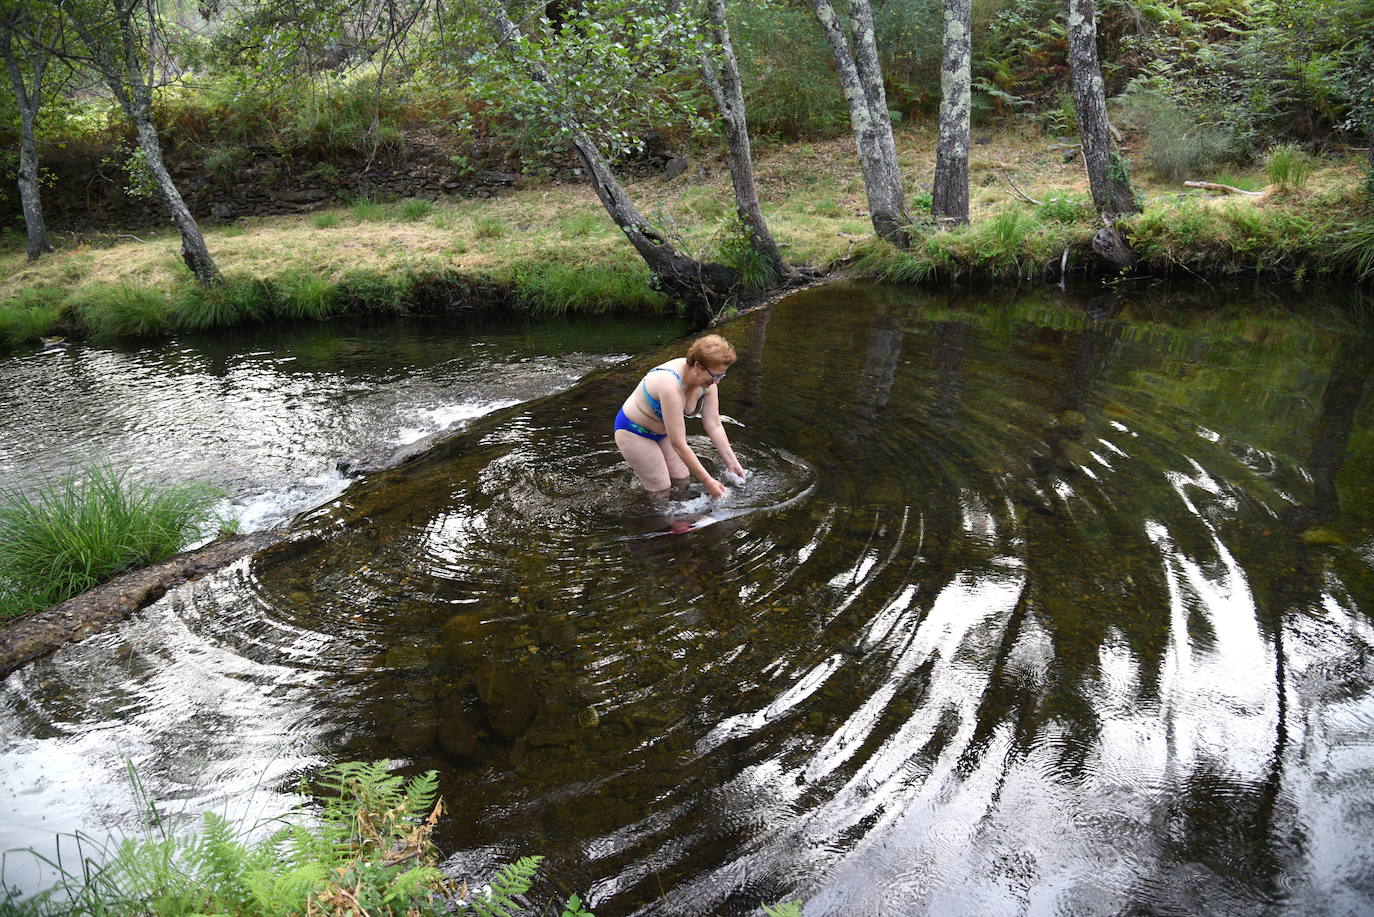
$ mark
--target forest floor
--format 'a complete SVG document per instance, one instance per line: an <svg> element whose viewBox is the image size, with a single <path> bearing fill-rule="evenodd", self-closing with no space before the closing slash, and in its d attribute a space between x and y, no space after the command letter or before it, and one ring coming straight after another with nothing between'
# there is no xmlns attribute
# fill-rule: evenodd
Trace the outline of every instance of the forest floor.
<svg viewBox="0 0 1374 917"><path fill-rule="evenodd" d="M643 286L645 270L586 184L523 182L495 198L364 202L297 215L260 217L204 226L208 246L225 275L266 279L307 276L341 284L361 269L382 276L455 273L510 287L534 289L525 304L549 310L616 307L603 296L549 284L550 266L588 272L592 285L616 275ZM1033 275L1067 249L1087 261L1095 221L1087 200L1087 182L1074 146L1030 129L975 130L970 166L971 227L950 234L920 223L912 255L884 252L874 241L852 143L846 138L766 147L757 157L758 183L770 225L789 261L825 270L854 261L859 272L892 279L923 279L945 273L1000 279ZM1127 237L1149 263L1190 273L1262 272L1301 278L1328 272L1327 258L1342 231L1371 219L1360 155L1322 160L1298 188L1271 188L1263 166L1189 177L1262 191L1252 197L1190 189L1137 168L1136 182L1145 213L1123 224ZM28 263L21 247L0 251L0 314L44 303L53 314L68 315L117 288L172 292L190 278L178 255L179 239L170 224L164 232L110 232L58 238L59 252ZM627 182L627 189L646 217L663 227L686 252L701 259L719 259L730 249L733 209L728 172L722 162L695 161L677 178L646 177ZM918 220L933 176L935 136L930 126L912 126L899 133L900 159ZM35 337L44 330L42 321L10 322L9 338ZM661 306L646 290L629 308Z"/></svg>

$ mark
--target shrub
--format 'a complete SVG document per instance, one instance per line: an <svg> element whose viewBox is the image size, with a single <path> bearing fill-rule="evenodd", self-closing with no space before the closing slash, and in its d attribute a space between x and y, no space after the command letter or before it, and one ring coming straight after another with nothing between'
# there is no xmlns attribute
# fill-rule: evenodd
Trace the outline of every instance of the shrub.
<svg viewBox="0 0 1374 917"><path fill-rule="evenodd" d="M1190 113L1144 81L1135 81L1117 100L1123 124L1140 132L1145 138L1143 157L1149 168L1162 178L1179 181L1212 171L1218 164L1235 155L1235 142L1227 131L1215 125L1200 123Z"/></svg>
<svg viewBox="0 0 1374 917"><path fill-rule="evenodd" d="M213 180L223 185L229 185L239 180L244 166L252 160L252 154L247 148L239 144L230 143L217 146L205 157L204 168Z"/></svg>
<svg viewBox="0 0 1374 917"><path fill-rule="evenodd" d="M1333 261L1354 273L1359 281L1374 281L1374 218L1350 224L1336 235L1336 239L1332 253Z"/></svg>
<svg viewBox="0 0 1374 917"><path fill-rule="evenodd" d="M776 279L771 267L752 245L747 231L740 218L736 217L724 224L717 234L715 239L718 261L738 271L740 286L747 290L760 290L766 288Z"/></svg>
<svg viewBox="0 0 1374 917"><path fill-rule="evenodd" d="M0 490L0 584L9 591L11 606L15 596L28 597L31 608L56 604L130 568L156 562L174 554L207 529L222 493L207 485L194 483L166 486L137 483L108 464L93 464L72 475L38 483L27 490L12 486Z"/></svg>

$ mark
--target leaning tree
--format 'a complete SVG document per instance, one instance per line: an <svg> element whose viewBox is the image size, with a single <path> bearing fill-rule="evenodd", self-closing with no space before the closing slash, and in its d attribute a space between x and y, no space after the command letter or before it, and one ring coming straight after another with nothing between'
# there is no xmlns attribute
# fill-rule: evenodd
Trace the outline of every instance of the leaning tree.
<svg viewBox="0 0 1374 917"><path fill-rule="evenodd" d="M544 15L532 15L533 35L517 25L505 0L478 0L478 7L495 45L473 57L473 74L489 103L528 121L540 121L572 147L600 203L648 267L660 289L687 302L695 319L704 323L712 317L715 305L735 289L739 273L728 265L695 259L673 244L666 231L652 224L640 211L615 175L611 156L638 148L641 143L629 122L636 106L663 106L663 94L651 91L665 68L673 68L695 31L691 13L674 5L617 0L573 11L555 27Z"/></svg>
<svg viewBox="0 0 1374 917"><path fill-rule="evenodd" d="M153 116L153 100L168 70L169 31L157 0L57 0L57 5L76 40L64 47L66 56L97 73L135 128L139 150L149 173L180 234L182 258L198 282L208 286L222 279L199 227L164 164L158 132Z"/></svg>

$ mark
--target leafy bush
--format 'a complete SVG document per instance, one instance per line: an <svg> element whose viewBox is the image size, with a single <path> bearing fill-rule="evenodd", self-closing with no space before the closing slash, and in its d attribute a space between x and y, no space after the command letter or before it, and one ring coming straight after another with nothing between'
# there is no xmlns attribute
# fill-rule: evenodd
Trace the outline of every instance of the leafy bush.
<svg viewBox="0 0 1374 917"><path fill-rule="evenodd" d="M715 239L718 261L738 271L740 286L747 290L760 290L766 288L776 279L771 266L753 247L748 232L738 216L724 224L718 232Z"/></svg>
<svg viewBox="0 0 1374 917"><path fill-rule="evenodd" d="M1191 114L1149 82L1137 80L1117 100L1123 125L1133 128L1145 137L1143 157L1150 169L1163 178L1179 182L1212 171L1220 163L1234 156L1236 150L1232 137L1223 129L1211 124L1199 123Z"/></svg>
<svg viewBox="0 0 1374 917"><path fill-rule="evenodd" d="M213 517L212 509L222 495L218 490L202 484L162 486L132 482L127 473L106 464L93 464L72 475L41 482L27 489L12 486L0 489L0 589L10 592L8 604L13 610L16 596L25 597L30 608L53 605L82 592L130 568L157 562L175 553L206 530Z"/></svg>

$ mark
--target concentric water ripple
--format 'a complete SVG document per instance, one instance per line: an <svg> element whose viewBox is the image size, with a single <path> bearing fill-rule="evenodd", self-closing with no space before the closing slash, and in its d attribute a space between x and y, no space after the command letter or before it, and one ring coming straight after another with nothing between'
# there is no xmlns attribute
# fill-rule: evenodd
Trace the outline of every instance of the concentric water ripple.
<svg viewBox="0 0 1374 917"><path fill-rule="evenodd" d="M559 887L584 890L597 914L751 914L764 902L806 900L806 914L1346 913L1374 908L1374 836L1366 801L1373 790L1374 578L1359 546L1374 532L1369 338L1292 321L1279 328L1172 314L1156 304L1081 307L1069 301L945 304L844 284L809 292L725 328L742 355L721 392L729 433L752 479L714 503L691 484L659 503L640 493L609 440L610 417L641 373L676 347L591 378L562 395L496 413L409 466L366 480L307 518L293 540L163 602L146 620L191 633L212 679L236 676L269 699L258 721L294 753L287 770L327 757L393 757L412 769L439 768L453 816L441 836L452 870L469 876L520 853L544 853ZM118 677L138 699L67 684L71 698L39 703L70 670L62 659L25 672L26 729L67 718L76 734L98 706L110 724L172 692L185 651L163 659L136 645ZM73 659L116 654L127 636L73 649ZM209 712L176 718L178 728L217 729ZM204 753L234 762L239 752L207 738Z"/></svg>

